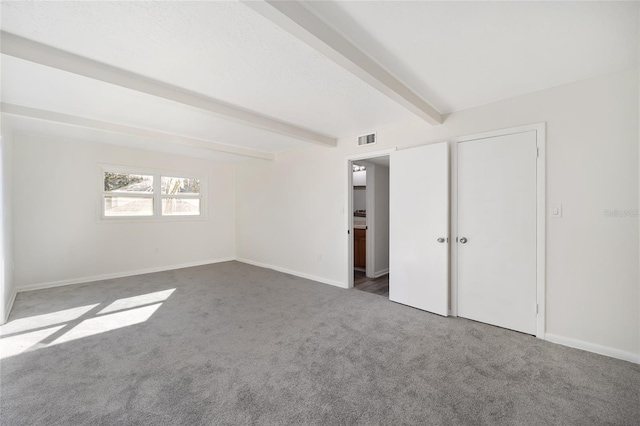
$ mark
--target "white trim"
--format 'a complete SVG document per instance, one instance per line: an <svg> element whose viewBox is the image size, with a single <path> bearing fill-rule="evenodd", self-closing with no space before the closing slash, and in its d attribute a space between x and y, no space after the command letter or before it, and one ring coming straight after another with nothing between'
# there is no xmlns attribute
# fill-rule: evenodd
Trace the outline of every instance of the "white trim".
<svg viewBox="0 0 640 426"><path fill-rule="evenodd" d="M151 273L161 272L192 267L218 263L236 260L234 256L205 260L180 264L142 269L117 273L105 274L71 279L32 284L23 286L16 289L17 292L22 292L50 288L77 284L92 283L105 280L127 277Z"/></svg>
<svg viewBox="0 0 640 426"><path fill-rule="evenodd" d="M458 216L458 186L457 143L527 132L535 130L537 147L539 151L536 166L536 185L537 189L536 214L537 247L536 260L536 285L537 289L536 300L538 307L536 323L536 338L545 339L546 319L546 160L546 122L537 123L458 137L452 140L452 182L451 186L452 232L450 242L454 245L458 232L457 220ZM458 278L457 274L458 262L458 245L455 243L455 248L451 250L451 293L452 299L451 311L457 317L458 291Z"/></svg>
<svg viewBox="0 0 640 426"><path fill-rule="evenodd" d="M366 188L365 192L366 196L366 226L365 230L366 240L366 256L365 275L371 279L374 275L375 270L376 244L375 246L376 230L375 223L376 217L375 210L376 188L376 166L372 163L367 163L365 160L366 166Z"/></svg>
<svg viewBox="0 0 640 426"><path fill-rule="evenodd" d="M640 364L640 354L624 351L606 346L600 345L579 340L547 333L545 336L545 340L553 343L602 355L638 364Z"/></svg>
<svg viewBox="0 0 640 426"><path fill-rule="evenodd" d="M268 160L275 160L275 154L273 153L245 148L208 140L193 138L186 136L168 133L88 118L34 108L2 102L0 108L3 113L23 117L27 117L50 122L59 123L75 127L100 130L106 132L145 138L174 145L183 146L211 151L220 152L247 157Z"/></svg>
<svg viewBox="0 0 640 426"><path fill-rule="evenodd" d="M350 289L354 287L354 249L353 204L353 161L347 159L346 163L347 171L347 181L346 210L345 215L347 223L346 225L347 233L347 265L346 288Z"/></svg>
<svg viewBox="0 0 640 426"><path fill-rule="evenodd" d="M332 280L317 276L312 275L289 269L267 264L254 261L248 259L240 258L235 258L236 261L259 267L269 269L303 278L322 283L342 288L347 288L343 282Z"/></svg>
<svg viewBox="0 0 640 426"><path fill-rule="evenodd" d="M375 272L373 278L378 278L389 273L389 268L385 268L385 269L378 271Z"/></svg>
<svg viewBox="0 0 640 426"><path fill-rule="evenodd" d="M390 155L398 149L394 147L382 150L370 151L352 155L345 157L346 165L346 184L345 188L346 194L346 212L345 216L347 233L346 232L347 262L346 276L345 278L346 288L353 288L353 272L354 268L353 261L353 176L352 162L359 160L365 160ZM366 219L368 223L369 218Z"/></svg>
<svg viewBox="0 0 640 426"><path fill-rule="evenodd" d="M531 124L484 132L468 135L463 136L451 139L454 143L463 142L474 140L490 138L498 136L504 136L514 134L522 133L530 131L536 131L546 128L546 123L544 122Z"/></svg>
<svg viewBox="0 0 640 426"><path fill-rule="evenodd" d="M98 208L99 214L98 223L148 222L163 222L168 220L191 221L207 220L208 214L208 174L195 174L176 170L143 168L132 166L98 163L98 179L99 191ZM123 173L143 175L150 175L153 179L153 193L109 193L104 190L104 176L106 172L117 173ZM106 196L140 198L150 198L152 202L152 215L104 216L104 200ZM161 177L172 177L198 179L200 183L200 194L176 194L170 195L161 193ZM196 215L187 215L183 214L167 215L162 215L162 201L166 198L187 198L200 200L200 213Z"/></svg>
<svg viewBox="0 0 640 426"><path fill-rule="evenodd" d="M450 162L450 221L449 228L450 226L449 245L449 262L450 272L449 276L450 282L450 297L449 316L458 317L458 287L457 283L458 277L458 246L457 241L458 227L458 144L455 140L449 144L451 153Z"/></svg>
<svg viewBox="0 0 640 426"><path fill-rule="evenodd" d="M355 154L345 157L347 161L363 160L380 157L388 155L398 150L394 147L382 150L371 151Z"/></svg>
<svg viewBox="0 0 640 426"><path fill-rule="evenodd" d="M451 237L452 236L451 229L453 220L451 207L452 191L451 164L451 143L447 142L447 190L447 217L445 241L447 252L447 271L446 281L448 285L447 304L447 315L450 315L452 303L451 300L452 292L451 269L452 260ZM457 317L457 306L456 308L456 315Z"/></svg>
<svg viewBox="0 0 640 426"><path fill-rule="evenodd" d="M219 100L122 69L75 54L4 31L0 31L1 44L0 51L4 54L56 69L91 78L100 81L165 99L212 113L219 116L257 128L325 146L337 147L337 140L333 137L322 134L226 103Z"/></svg>
<svg viewBox="0 0 640 426"><path fill-rule="evenodd" d="M17 291L14 289L11 294L10 298L8 299L6 304L4 314L5 312L5 317L1 319L3 320L2 324L5 324L8 320L11 311L17 295Z"/></svg>
<svg viewBox="0 0 640 426"><path fill-rule="evenodd" d="M545 339L546 327L546 122L528 126L536 129L536 135L538 154L536 169L537 180L536 184L537 188L537 216L536 220L537 228L537 258L536 279L537 295L536 299L537 307L537 317L536 338Z"/></svg>

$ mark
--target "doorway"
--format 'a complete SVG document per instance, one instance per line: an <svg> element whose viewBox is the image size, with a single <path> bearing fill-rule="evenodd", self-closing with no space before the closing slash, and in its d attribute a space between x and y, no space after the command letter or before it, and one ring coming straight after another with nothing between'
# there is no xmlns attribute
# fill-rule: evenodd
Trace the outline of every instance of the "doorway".
<svg viewBox="0 0 640 426"><path fill-rule="evenodd" d="M389 156L389 181L388 223L389 229L388 261L389 284L389 300L441 315L447 316L449 304L449 163L448 144L443 142L398 151L394 149L347 158L347 220L348 288L354 287L354 224L351 215L353 208L353 163L360 160L369 163L375 158ZM378 232L378 220L373 221L367 210L367 239ZM376 278L382 266L374 259L376 274L367 278ZM370 250L367 254L367 263L372 259ZM376 223L372 233L369 223ZM379 209L373 209L372 214L377 215Z"/></svg>
<svg viewBox="0 0 640 426"><path fill-rule="evenodd" d="M348 223L349 288L353 287L360 290L387 297L389 292L389 169L390 165L389 154L392 150L386 150L375 153L348 159L349 174L347 207L346 212Z"/></svg>
<svg viewBox="0 0 640 426"><path fill-rule="evenodd" d="M517 134L528 134L527 138L535 141L526 148L534 155L535 204L531 205L532 192L528 189L526 215L530 226L533 217L535 238L535 247L532 251L530 231L527 238L527 269L529 273L527 303L517 303L528 311L527 327L522 330L544 339L545 325L545 123L529 125L457 138L451 144L451 162L449 155L449 143L445 142L424 145L398 151L394 149L347 158L347 251L349 259L347 272L348 288L354 287L353 235L353 162L389 155L390 186L389 213L389 300L441 315L463 316L503 327L518 330L520 326L507 325L475 314L469 310L481 296L469 296L464 278L480 276L473 271L463 271L466 266L474 264L484 268L490 265L493 272L503 270L510 257L491 256L490 262L469 261L472 252L470 235L461 235L465 232L474 232L473 243L477 244L478 233L471 228L464 228L464 220L459 220L461 214L477 219L469 205L460 205L459 189L461 170L458 154L461 143L486 140L496 137L512 138ZM484 202L479 205L497 207L501 209L497 214L489 212L485 219L494 221L494 228L500 224L493 219L504 215L504 222L524 214L511 214L511 199L518 205L520 192L517 190L499 203ZM466 181L476 183L491 176L489 172L500 169L501 163L509 165L510 157L499 152L491 152L485 162L497 162L488 172L481 172ZM512 178L501 176L494 182L486 182L481 185L500 195L500 184L509 184ZM499 290L487 288L487 293L492 291L499 296L492 303L503 308L511 303ZM535 270L535 291L531 291L531 270ZM482 166L485 160L469 162L471 167ZM513 277L500 277L502 283L513 281ZM531 328L531 312L534 312L535 330ZM489 225L482 230L497 235ZM481 311L494 311L494 307L485 306ZM484 279L484 283L492 284L492 279ZM472 197L481 191L471 190ZM497 244L484 241L488 247ZM504 148L513 148L508 143ZM510 169L520 170L519 166Z"/></svg>

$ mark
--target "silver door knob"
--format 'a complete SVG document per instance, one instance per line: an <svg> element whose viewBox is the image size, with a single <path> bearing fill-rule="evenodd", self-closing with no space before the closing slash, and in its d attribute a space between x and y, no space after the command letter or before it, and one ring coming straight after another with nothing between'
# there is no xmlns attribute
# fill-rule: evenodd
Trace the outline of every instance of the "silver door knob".
<svg viewBox="0 0 640 426"><path fill-rule="evenodd" d="M460 243L465 244L467 241L468 240L464 237L463 237L459 239Z"/></svg>
<svg viewBox="0 0 640 426"><path fill-rule="evenodd" d="M441 238L443 237L439 238L436 240L440 243L444 243L445 242L445 238Z"/></svg>

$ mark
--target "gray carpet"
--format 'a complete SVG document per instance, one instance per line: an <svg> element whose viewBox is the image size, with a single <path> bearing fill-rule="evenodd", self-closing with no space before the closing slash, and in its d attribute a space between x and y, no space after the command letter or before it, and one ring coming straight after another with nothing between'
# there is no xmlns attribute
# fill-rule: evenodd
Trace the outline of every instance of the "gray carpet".
<svg viewBox="0 0 640 426"><path fill-rule="evenodd" d="M360 291L342 289L235 262L219 264L18 294L9 323L3 327L3 340L45 333L27 352L7 357L1 362L1 424L6 425L262 425L309 424L338 425L413 424L454 425L561 425L640 424L640 369L638 365L548 343L526 335L462 319L444 318L390 302L385 298ZM124 304L109 305L118 299L175 289L161 304L151 301L141 308ZM57 326L53 333L43 321L53 315L58 322L70 308L86 307L83 315ZM118 314L154 312L145 322L118 328Z"/></svg>

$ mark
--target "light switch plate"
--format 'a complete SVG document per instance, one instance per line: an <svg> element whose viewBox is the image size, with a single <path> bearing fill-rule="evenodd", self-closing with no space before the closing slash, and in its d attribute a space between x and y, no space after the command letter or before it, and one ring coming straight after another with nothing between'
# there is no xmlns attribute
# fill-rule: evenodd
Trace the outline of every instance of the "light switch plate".
<svg viewBox="0 0 640 426"><path fill-rule="evenodd" d="M550 211L550 217L561 218L562 218L562 205L560 204L555 204L551 206Z"/></svg>

